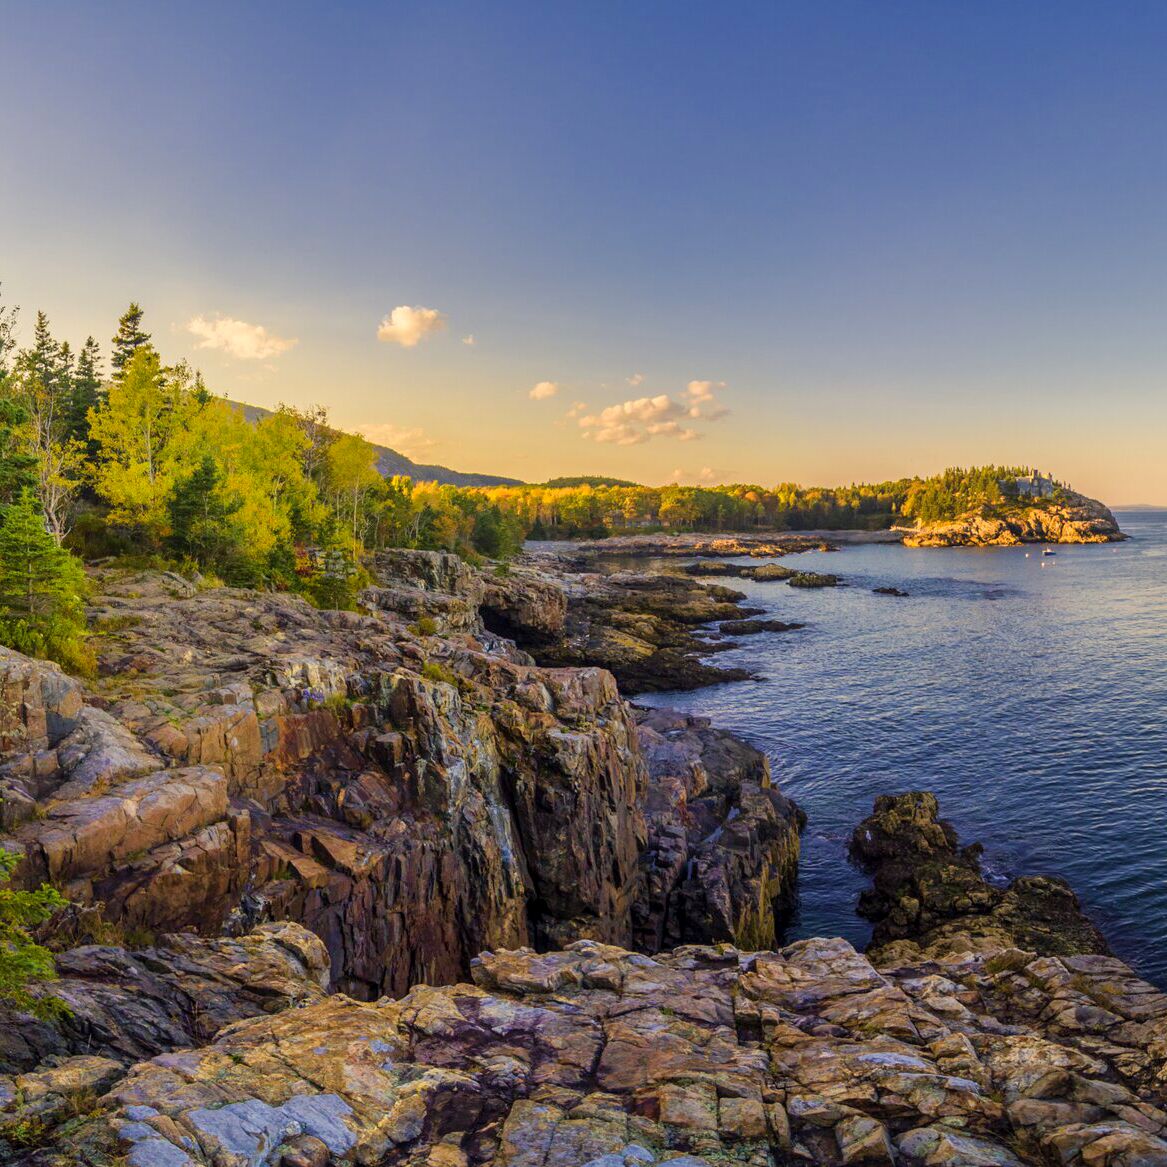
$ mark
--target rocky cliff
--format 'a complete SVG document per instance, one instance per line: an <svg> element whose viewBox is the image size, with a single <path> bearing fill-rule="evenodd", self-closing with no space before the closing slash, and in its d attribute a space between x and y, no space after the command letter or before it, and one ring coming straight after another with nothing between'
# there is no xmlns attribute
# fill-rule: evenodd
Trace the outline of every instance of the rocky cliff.
<svg viewBox="0 0 1167 1167"><path fill-rule="evenodd" d="M906 546L920 547L1014 545L1029 543L1102 543L1126 538L1110 510L1102 503L1071 491L1064 491L1053 499L1037 501L1027 506L1018 504L1006 510L967 514L951 521L923 524L904 531L903 540Z"/></svg>
<svg viewBox="0 0 1167 1167"><path fill-rule="evenodd" d="M22 880L53 883L78 905L100 905L103 921L139 938L190 928L207 936L243 930L268 920L295 920L325 940L335 988L362 999L459 978L483 948L560 944L583 936L631 945L664 912L687 939L730 940L775 927L769 902L759 905L758 877L775 901L789 894L797 851L797 812L772 790L762 757L739 742L757 772L738 774L725 750L703 763L700 740L686 753L638 724L609 673L597 668L540 668L510 642L485 632L478 613L489 590L481 577L452 555L388 552L377 564L378 582L363 595L366 614L318 611L292 596L199 588L173 575L107 572L96 579L101 680L88 690L50 666L4 651L0 659L6 753L0 774L9 844L23 851ZM736 820L721 842L707 840L730 815ZM520 606L511 622L530 624L534 617ZM668 851L670 877L661 879L660 857Z"/></svg>
<svg viewBox="0 0 1167 1167"><path fill-rule="evenodd" d="M854 855L874 876L861 907L876 927L868 956L835 939L778 946L794 892L802 814L774 785L766 757L704 719L628 705L604 669L538 665L526 651L556 654L586 625L594 642L639 619L642 643L739 609L732 597L679 575L662 582L523 567L499 576L435 553L387 553L358 613L322 612L288 596L209 588L171 574L106 571L95 577L100 678L84 686L49 665L0 650L0 785L6 846L22 851L21 880L54 882L74 903L40 938L57 949L60 980L49 987L71 1010L59 1021L0 1014L0 1160L37 1167L325 1167L331 1164L540 1167L751 1164L1050 1165L1117 1167L1167 1163L1167 1000L1111 956L1064 883L1029 879L999 889L982 878L976 848L962 848L929 794L883 799L855 834ZM606 618L599 597L618 597Z"/></svg>

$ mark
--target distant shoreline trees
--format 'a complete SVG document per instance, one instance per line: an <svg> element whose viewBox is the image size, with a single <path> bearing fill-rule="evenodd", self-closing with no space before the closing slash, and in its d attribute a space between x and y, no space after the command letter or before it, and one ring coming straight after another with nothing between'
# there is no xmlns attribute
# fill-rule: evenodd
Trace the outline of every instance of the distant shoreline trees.
<svg viewBox="0 0 1167 1167"><path fill-rule="evenodd" d="M144 327L144 311L134 302L121 317L111 344L109 379L103 378L100 346L89 336L77 351L54 337L45 313L37 313L30 347L17 348L15 309L0 304L0 593L0 642L55 659L75 670L86 667L83 560L118 556L202 573L233 585L298 591L318 603L353 607L367 555L385 547L444 549L472 558L507 559L529 538L591 537L632 530L717 531L837 529L882 529L903 521L944 519L973 509L1015 505L1022 468L990 467L948 470L941 475L835 488L805 488L796 484L646 487L618 479L586 476L556 479L542 485L463 488L379 474L375 449L365 438L330 427L325 409L285 407L250 423L242 408L214 395L186 362L167 365Z"/></svg>

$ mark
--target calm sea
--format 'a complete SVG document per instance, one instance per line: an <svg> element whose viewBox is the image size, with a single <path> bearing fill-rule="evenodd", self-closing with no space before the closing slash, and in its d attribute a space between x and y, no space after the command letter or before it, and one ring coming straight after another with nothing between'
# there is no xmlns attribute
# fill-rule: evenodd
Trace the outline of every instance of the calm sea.
<svg viewBox="0 0 1167 1167"><path fill-rule="evenodd" d="M768 752L777 781L808 812L798 910L787 938L838 934L862 946L869 930L853 909L865 878L846 861L846 838L879 793L930 788L964 840L985 843L987 869L997 877L1045 871L1067 878L1118 953L1149 979L1167 988L1167 510L1120 513L1129 543L1057 548L1055 558L1025 549L909 549L896 545L856 546L798 557L798 566L841 574L848 587L801 591L776 583L727 580L776 617L808 624L801 632L752 636L715 661L750 666L769 679L637 699L708 715ZM911 593L905 600L874 594L871 589L888 584Z"/></svg>

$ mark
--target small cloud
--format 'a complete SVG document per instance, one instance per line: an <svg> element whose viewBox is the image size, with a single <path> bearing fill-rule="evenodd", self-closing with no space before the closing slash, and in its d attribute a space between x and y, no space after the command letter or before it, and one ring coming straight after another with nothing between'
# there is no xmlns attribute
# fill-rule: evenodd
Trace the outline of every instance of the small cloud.
<svg viewBox="0 0 1167 1167"><path fill-rule="evenodd" d="M714 467L705 466L695 473L678 467L672 471L671 480L678 483L685 479L693 480L703 483L711 483L717 480L717 471Z"/></svg>
<svg viewBox="0 0 1167 1167"><path fill-rule="evenodd" d="M375 444L389 447L411 458L419 457L437 444L435 440L428 436L423 429L399 427L389 423L378 423L362 425L354 427L357 432Z"/></svg>
<svg viewBox="0 0 1167 1167"><path fill-rule="evenodd" d="M670 437L682 441L698 440L702 435L696 430L682 423L681 419L705 414L693 414L689 405L675 400L666 393L653 396L632 399L608 407L595 414L577 414L577 424L587 432L583 435L597 442L624 445L640 444L656 437Z"/></svg>
<svg viewBox="0 0 1167 1167"><path fill-rule="evenodd" d="M575 401L567 411L565 417L573 419L578 418L585 414L588 408L588 404L583 401Z"/></svg>
<svg viewBox="0 0 1167 1167"><path fill-rule="evenodd" d="M531 400L544 400L555 396L558 392L560 387L558 383L550 381L540 381L530 390L528 395Z"/></svg>
<svg viewBox="0 0 1167 1167"><path fill-rule="evenodd" d="M716 400L715 391L725 388L725 382L716 382L704 380L691 380L687 386L684 394L688 404L688 416L695 419L702 418L709 421L716 420L728 415L729 410Z"/></svg>
<svg viewBox="0 0 1167 1167"><path fill-rule="evenodd" d="M461 344L473 347L477 344L475 334L470 334L464 337L463 336Z"/></svg>
<svg viewBox="0 0 1167 1167"><path fill-rule="evenodd" d="M637 372L627 378L627 384L635 389L645 381L645 374Z"/></svg>
<svg viewBox="0 0 1167 1167"><path fill-rule="evenodd" d="M409 348L415 347L428 336L446 328L446 317L438 310L426 307L401 305L394 308L391 313L382 320L377 331L377 336L380 341L387 343L393 343Z"/></svg>
<svg viewBox="0 0 1167 1167"><path fill-rule="evenodd" d="M199 315L192 318L186 325L186 330L199 339L198 348L224 351L229 355L242 360L266 360L280 355L298 344L297 338L283 338L268 332L265 327L222 316L211 318Z"/></svg>

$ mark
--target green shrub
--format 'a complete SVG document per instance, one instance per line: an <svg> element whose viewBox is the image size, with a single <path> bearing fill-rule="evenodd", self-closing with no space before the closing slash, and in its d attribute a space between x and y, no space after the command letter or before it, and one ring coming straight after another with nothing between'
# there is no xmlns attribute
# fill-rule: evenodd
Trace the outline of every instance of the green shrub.
<svg viewBox="0 0 1167 1167"><path fill-rule="evenodd" d="M67 902L55 889L43 885L36 891L17 890L9 886L12 873L20 858L17 852L0 850L0 1001L44 1019L59 1016L66 1007L55 997L34 996L30 989L35 983L55 980L56 972L52 953L31 938L29 930L46 921Z"/></svg>
<svg viewBox="0 0 1167 1167"><path fill-rule="evenodd" d="M451 669L435 661L426 661L422 667L422 675L430 680L457 686L459 678Z"/></svg>

